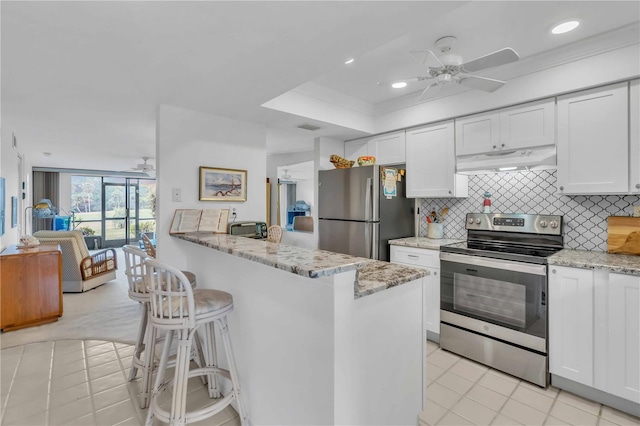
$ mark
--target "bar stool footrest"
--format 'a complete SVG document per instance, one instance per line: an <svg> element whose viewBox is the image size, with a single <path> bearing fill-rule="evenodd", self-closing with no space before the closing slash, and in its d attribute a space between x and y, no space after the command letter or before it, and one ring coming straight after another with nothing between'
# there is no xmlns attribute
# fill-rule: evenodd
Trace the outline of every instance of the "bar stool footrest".
<svg viewBox="0 0 640 426"><path fill-rule="evenodd" d="M231 389L228 394L216 400L216 402L195 410L189 411L185 414L185 424L200 421L212 416L220 412L229 405L235 398L233 389ZM153 411L155 417L163 422L170 423L170 412L161 408L158 404L158 398L161 393L173 386L174 379L172 378L163 383L160 387L155 397L151 399L151 403L149 409ZM189 370L188 378L205 375L214 374L225 378L233 385L229 370L213 367L204 367L200 368Z"/></svg>

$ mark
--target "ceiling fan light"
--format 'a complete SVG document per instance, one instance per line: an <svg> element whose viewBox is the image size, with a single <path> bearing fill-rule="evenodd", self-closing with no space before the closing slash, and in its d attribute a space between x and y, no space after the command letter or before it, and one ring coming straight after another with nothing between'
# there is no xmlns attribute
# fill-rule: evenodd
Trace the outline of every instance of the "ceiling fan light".
<svg viewBox="0 0 640 426"><path fill-rule="evenodd" d="M407 83L405 82L396 82L391 85L391 86L396 89L398 89L403 88L407 86Z"/></svg>
<svg viewBox="0 0 640 426"><path fill-rule="evenodd" d="M574 20L575 21L567 21L560 24L554 27L551 31L552 33L557 35L559 34L563 34L571 31L578 27L580 23L579 22Z"/></svg>

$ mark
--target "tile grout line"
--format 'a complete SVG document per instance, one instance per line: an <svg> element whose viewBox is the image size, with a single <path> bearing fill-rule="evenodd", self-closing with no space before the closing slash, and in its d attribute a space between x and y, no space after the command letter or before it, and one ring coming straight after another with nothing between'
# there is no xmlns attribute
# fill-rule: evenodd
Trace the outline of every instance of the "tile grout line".
<svg viewBox="0 0 640 426"><path fill-rule="evenodd" d="M130 400L134 408L139 425L145 424L143 420L146 420L146 416L142 416L142 409L140 407L138 396L134 393L133 388L135 380L129 382L129 379L117 346L114 345L117 359L120 366L120 370L123 376L126 388L129 395Z"/></svg>
<svg viewBox="0 0 640 426"><path fill-rule="evenodd" d="M87 384L89 389L89 396L91 408L91 412L94 424L98 425L95 406L93 395L92 383L92 379L90 373L89 363L88 358L89 358L88 349L86 344L86 340L82 339L81 342L84 354L85 355L83 359L86 373L87 380Z"/></svg>
<svg viewBox="0 0 640 426"><path fill-rule="evenodd" d="M47 396L46 410L45 423L46 425L50 425L51 421L50 416L51 418L51 403L52 397L51 390L52 392L53 369L54 361L56 346L56 341L52 342L51 352L48 383Z"/></svg>
<svg viewBox="0 0 640 426"><path fill-rule="evenodd" d="M17 373L19 367L22 361L25 346L23 345L20 350L20 354L11 379L11 383L7 392L7 396L3 404L3 408L0 414L0 424L3 424L4 419L8 405L9 399L11 395L11 392L14 386Z"/></svg>

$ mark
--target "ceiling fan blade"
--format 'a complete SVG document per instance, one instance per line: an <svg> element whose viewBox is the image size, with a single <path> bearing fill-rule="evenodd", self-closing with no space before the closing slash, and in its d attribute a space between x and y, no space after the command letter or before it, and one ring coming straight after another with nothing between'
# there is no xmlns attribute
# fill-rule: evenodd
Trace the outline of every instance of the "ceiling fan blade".
<svg viewBox="0 0 640 426"><path fill-rule="evenodd" d="M512 48L506 48L490 53L465 63L459 67L465 72L476 72L485 69L517 61L519 60L519 56Z"/></svg>
<svg viewBox="0 0 640 426"><path fill-rule="evenodd" d="M410 77L412 78L398 79L392 81L384 82L377 82L377 85L382 86L390 86L395 83L398 82L404 82L408 83L420 81L422 81L432 78L430 77Z"/></svg>
<svg viewBox="0 0 640 426"><path fill-rule="evenodd" d="M426 64L427 61L430 56L434 58L436 58L435 59L439 65L439 67L444 67L444 65L435 54L433 51L429 50L426 50L422 51L410 51L409 53L417 60L422 64Z"/></svg>
<svg viewBox="0 0 640 426"><path fill-rule="evenodd" d="M498 89L502 87L505 83L504 81L498 80L482 77L470 75L462 75L464 76L457 81L463 85L470 88L482 90L488 92L493 92Z"/></svg>
<svg viewBox="0 0 640 426"><path fill-rule="evenodd" d="M418 100L422 99L427 92L432 86L437 85L437 83L430 83L422 92L418 97L417 100Z"/></svg>

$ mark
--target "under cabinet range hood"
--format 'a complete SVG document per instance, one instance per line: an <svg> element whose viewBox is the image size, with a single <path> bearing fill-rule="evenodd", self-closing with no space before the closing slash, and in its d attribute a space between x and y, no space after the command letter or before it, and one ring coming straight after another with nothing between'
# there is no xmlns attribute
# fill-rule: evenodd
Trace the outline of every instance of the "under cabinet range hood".
<svg viewBox="0 0 640 426"><path fill-rule="evenodd" d="M472 172L476 173L520 170L543 169L556 168L556 146L552 145L525 149L509 150L502 150L493 152L460 156L456 156L456 167L458 173L467 173Z"/></svg>

